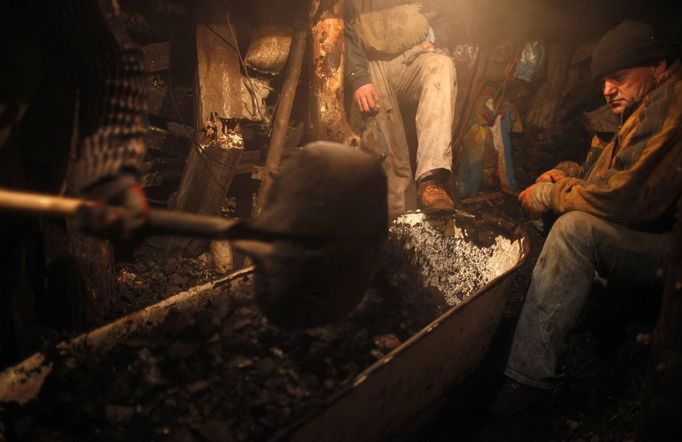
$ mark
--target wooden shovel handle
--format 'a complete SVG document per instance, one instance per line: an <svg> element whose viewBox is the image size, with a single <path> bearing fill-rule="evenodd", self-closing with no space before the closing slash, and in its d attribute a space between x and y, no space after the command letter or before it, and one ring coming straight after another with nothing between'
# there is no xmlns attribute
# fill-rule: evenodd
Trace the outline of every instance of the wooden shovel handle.
<svg viewBox="0 0 682 442"><path fill-rule="evenodd" d="M47 215L45 216L68 218L75 217L79 209L83 207L94 207L96 203L85 199L56 196L26 192L0 189L0 210L18 213Z"/></svg>
<svg viewBox="0 0 682 442"><path fill-rule="evenodd" d="M245 229L242 223L235 219L228 219L221 217L195 214L183 212L157 209L150 209L148 217L148 224L153 230L163 234L169 234L181 236L192 236L210 238L233 238L243 236Z"/></svg>
<svg viewBox="0 0 682 442"><path fill-rule="evenodd" d="M231 238L244 233L237 227L242 225L236 220L213 216L201 215L157 209L150 209L148 217L148 226L157 233L196 236L212 238ZM0 210L17 213L32 214L64 218L75 218L79 211L90 208L94 208L99 204L94 201L76 198L0 189Z"/></svg>

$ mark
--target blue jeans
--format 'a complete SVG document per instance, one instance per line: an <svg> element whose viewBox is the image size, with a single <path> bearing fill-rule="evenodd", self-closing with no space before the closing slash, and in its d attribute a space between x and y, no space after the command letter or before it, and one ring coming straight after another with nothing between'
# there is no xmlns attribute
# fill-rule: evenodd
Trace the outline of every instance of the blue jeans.
<svg viewBox="0 0 682 442"><path fill-rule="evenodd" d="M579 211L575 211L562 215L552 227L532 274L531 282L515 333L505 374L517 382L537 388L551 388L556 382L558 360L565 346L566 335L575 324L590 291L596 271L601 277L622 283L654 286L661 278L666 259L671 250L672 233L659 234L638 232Z"/></svg>

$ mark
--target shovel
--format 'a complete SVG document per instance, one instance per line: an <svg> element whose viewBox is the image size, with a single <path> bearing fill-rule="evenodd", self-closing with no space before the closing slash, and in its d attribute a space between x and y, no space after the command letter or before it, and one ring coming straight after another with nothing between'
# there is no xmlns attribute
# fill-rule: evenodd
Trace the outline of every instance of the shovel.
<svg viewBox="0 0 682 442"><path fill-rule="evenodd" d="M235 248L253 257L256 264L255 289L257 302L270 321L279 325L300 328L323 325L340 319L357 306L369 284L380 243L387 233L386 180L380 164L368 155L337 143L317 142L306 146L283 163L260 215L253 219L237 220L156 209L150 209L147 228L153 233L231 239ZM0 189L0 210L69 218L75 218L78 212L96 206L93 201L4 190Z"/></svg>

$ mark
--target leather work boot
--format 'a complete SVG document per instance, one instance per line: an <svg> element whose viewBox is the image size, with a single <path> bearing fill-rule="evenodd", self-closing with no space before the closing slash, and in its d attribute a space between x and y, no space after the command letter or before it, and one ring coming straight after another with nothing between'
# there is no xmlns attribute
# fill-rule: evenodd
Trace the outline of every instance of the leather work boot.
<svg viewBox="0 0 682 442"><path fill-rule="evenodd" d="M532 410L546 410L558 405L559 399L556 391L539 389L523 385L505 376L505 380L498 392L498 393L489 410L490 415L499 417L512 416Z"/></svg>
<svg viewBox="0 0 682 442"><path fill-rule="evenodd" d="M455 213L455 207L453 201L442 184L435 180L425 180L420 183L419 188L419 198L422 211L426 214L432 216L448 216Z"/></svg>

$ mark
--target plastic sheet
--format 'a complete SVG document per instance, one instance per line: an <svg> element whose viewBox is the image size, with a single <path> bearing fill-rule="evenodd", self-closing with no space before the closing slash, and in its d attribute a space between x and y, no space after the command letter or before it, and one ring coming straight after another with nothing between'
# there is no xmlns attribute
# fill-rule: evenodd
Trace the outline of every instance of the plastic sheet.
<svg viewBox="0 0 682 442"><path fill-rule="evenodd" d="M545 50L543 41L534 41L526 42L521 52L514 74L514 78L520 79L525 81L530 82L537 78L538 76L545 57Z"/></svg>

